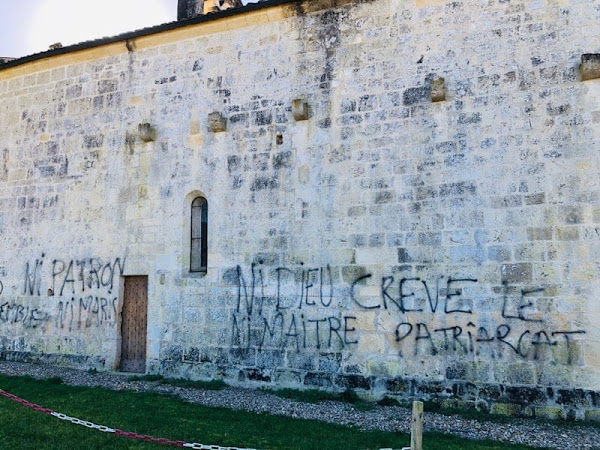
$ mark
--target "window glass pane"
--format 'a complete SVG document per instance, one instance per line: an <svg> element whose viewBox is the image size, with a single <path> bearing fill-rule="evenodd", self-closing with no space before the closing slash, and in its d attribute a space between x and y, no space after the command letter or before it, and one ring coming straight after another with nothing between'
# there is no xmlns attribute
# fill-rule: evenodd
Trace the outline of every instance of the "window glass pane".
<svg viewBox="0 0 600 450"><path fill-rule="evenodd" d="M201 243L201 262L203 267L206 268L207 264L207 223L203 221L202 226L202 238L200 239Z"/></svg>
<svg viewBox="0 0 600 450"><path fill-rule="evenodd" d="M206 272L208 248L207 241L208 220L207 201L202 197L198 197L192 201L191 214L191 232L190 261L190 272Z"/></svg>
<svg viewBox="0 0 600 450"><path fill-rule="evenodd" d="M202 264L201 251L201 239L193 239L191 245L191 259L190 270L193 272L198 272L203 271L205 265Z"/></svg>
<svg viewBox="0 0 600 450"><path fill-rule="evenodd" d="M204 225L206 225L208 221L208 206L206 202L205 202L202 207L201 209L202 211L201 216L201 220Z"/></svg>
<svg viewBox="0 0 600 450"><path fill-rule="evenodd" d="M191 230L191 235L192 239L196 238L200 238L202 235L202 226L201 217L203 208L192 207Z"/></svg>
<svg viewBox="0 0 600 450"><path fill-rule="evenodd" d="M192 207L199 207L203 206L206 202L206 201L207 200L202 197L197 197L192 203Z"/></svg>

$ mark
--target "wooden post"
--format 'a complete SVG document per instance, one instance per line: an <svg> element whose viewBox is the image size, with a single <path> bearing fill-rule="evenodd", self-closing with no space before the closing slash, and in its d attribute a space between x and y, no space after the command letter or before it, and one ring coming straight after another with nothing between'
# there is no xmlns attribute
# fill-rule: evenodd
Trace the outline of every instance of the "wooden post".
<svg viewBox="0 0 600 450"><path fill-rule="evenodd" d="M422 442L423 420L423 402L419 401L413 401L412 415L411 432L411 447L403 447L402 450L422 450ZM386 449L379 449L382 450L388 450Z"/></svg>
<svg viewBox="0 0 600 450"><path fill-rule="evenodd" d="M411 436L411 450L422 450L422 443L423 421L423 402L419 401L413 401L412 415Z"/></svg>

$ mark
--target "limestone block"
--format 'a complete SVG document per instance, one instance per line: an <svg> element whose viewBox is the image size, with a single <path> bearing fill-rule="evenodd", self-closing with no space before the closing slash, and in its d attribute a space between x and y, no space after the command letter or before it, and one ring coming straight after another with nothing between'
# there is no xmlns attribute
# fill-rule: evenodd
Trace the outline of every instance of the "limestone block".
<svg viewBox="0 0 600 450"><path fill-rule="evenodd" d="M385 338L382 334L370 333L361 333L359 338L358 351L360 353L383 354L385 350Z"/></svg>
<svg viewBox="0 0 600 450"><path fill-rule="evenodd" d="M375 331L377 330L375 322L376 316L376 312L362 312L355 322L356 329L358 332L363 331Z"/></svg>
<svg viewBox="0 0 600 450"><path fill-rule="evenodd" d="M449 0L415 0L416 6L420 8L427 7L431 7L436 6L443 5Z"/></svg>
<svg viewBox="0 0 600 450"><path fill-rule="evenodd" d="M435 79L431 82L431 99L433 103L444 101L446 100L446 88L445 79L440 77Z"/></svg>
<svg viewBox="0 0 600 450"><path fill-rule="evenodd" d="M217 112L213 112L208 115L208 119L209 129L211 132L216 133L225 132L226 130L227 121L226 120L221 113Z"/></svg>
<svg viewBox="0 0 600 450"><path fill-rule="evenodd" d="M581 64L579 68L582 81L592 80L600 78L600 54L583 54L581 58Z"/></svg>
<svg viewBox="0 0 600 450"><path fill-rule="evenodd" d="M150 142L155 140L156 138L156 129L153 127L148 123L142 123L138 125L138 132L141 139L145 142Z"/></svg>
<svg viewBox="0 0 600 450"><path fill-rule="evenodd" d="M546 407L535 407L534 409L536 417L546 419L555 420L563 418L564 414L563 408L557 407L548 406Z"/></svg>
<svg viewBox="0 0 600 450"><path fill-rule="evenodd" d="M493 414L504 415L518 415L521 413L522 409L521 405L508 403L494 403L489 411Z"/></svg>
<svg viewBox="0 0 600 450"><path fill-rule="evenodd" d="M585 420L588 421L600 422L600 410L587 410L585 413Z"/></svg>
<svg viewBox="0 0 600 450"><path fill-rule="evenodd" d="M292 105L292 112L293 116L296 121L301 121L308 120L310 115L309 106L305 100L299 98L293 100Z"/></svg>

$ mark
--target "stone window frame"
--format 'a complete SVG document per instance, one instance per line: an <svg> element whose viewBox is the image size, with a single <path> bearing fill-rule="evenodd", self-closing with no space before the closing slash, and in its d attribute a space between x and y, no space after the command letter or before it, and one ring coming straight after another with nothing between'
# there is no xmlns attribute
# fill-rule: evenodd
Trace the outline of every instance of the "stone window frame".
<svg viewBox="0 0 600 450"><path fill-rule="evenodd" d="M190 218L189 273L203 275L207 274L208 260L208 201L204 195L199 195L194 197L190 204Z"/></svg>

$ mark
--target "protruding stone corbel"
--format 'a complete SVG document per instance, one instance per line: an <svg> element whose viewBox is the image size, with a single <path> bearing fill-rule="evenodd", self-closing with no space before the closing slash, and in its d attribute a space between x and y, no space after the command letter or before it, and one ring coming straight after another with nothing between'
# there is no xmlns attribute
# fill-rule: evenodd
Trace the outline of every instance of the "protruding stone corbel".
<svg viewBox="0 0 600 450"><path fill-rule="evenodd" d="M293 100L292 105L292 112L293 116L296 121L301 121L308 120L310 115L310 109L308 103L304 100L299 98Z"/></svg>
<svg viewBox="0 0 600 450"><path fill-rule="evenodd" d="M226 120L220 112L213 112L208 115L208 120L209 130L214 133L225 132L226 130Z"/></svg>
<svg viewBox="0 0 600 450"><path fill-rule="evenodd" d="M582 81L585 81L600 78L600 54L583 54L581 57L581 64L579 68Z"/></svg>
<svg viewBox="0 0 600 450"><path fill-rule="evenodd" d="M155 140L156 138L156 129L149 124L151 123L140 123L138 126L138 130L140 138L145 142L151 142Z"/></svg>
<svg viewBox="0 0 600 450"><path fill-rule="evenodd" d="M437 102L446 101L446 87L445 80L443 77L439 77L433 79L431 83L431 100L433 103Z"/></svg>

